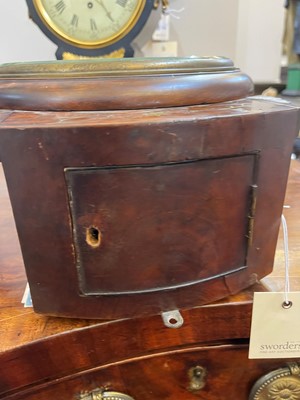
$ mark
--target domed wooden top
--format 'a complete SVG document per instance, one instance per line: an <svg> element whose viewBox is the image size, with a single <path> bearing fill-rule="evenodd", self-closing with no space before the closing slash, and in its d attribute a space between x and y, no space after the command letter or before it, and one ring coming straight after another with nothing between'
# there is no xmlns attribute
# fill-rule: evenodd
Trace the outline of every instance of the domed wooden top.
<svg viewBox="0 0 300 400"><path fill-rule="evenodd" d="M198 104L222 102L248 96L252 90L252 83L250 78L233 65L232 60L222 57L206 57L196 58L144 58L122 59L103 59L4 64L0 68L0 108L9 109L51 111L69 111L139 109L194 105Z"/></svg>

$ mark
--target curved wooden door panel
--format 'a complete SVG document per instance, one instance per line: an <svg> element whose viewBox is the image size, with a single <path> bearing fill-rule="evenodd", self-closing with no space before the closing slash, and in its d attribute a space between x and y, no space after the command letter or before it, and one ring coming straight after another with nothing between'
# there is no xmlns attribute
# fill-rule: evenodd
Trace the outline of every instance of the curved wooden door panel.
<svg viewBox="0 0 300 400"><path fill-rule="evenodd" d="M256 154L234 157L157 165L146 165L94 168L66 169L71 211L73 221L74 241L76 245L78 277L84 295L113 295L161 291L195 284L240 270L247 265L248 230Z"/></svg>

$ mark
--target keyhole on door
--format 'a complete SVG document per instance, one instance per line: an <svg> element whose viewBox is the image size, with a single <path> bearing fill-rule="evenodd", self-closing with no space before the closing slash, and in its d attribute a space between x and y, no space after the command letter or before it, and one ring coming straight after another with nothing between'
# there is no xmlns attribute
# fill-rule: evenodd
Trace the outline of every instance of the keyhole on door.
<svg viewBox="0 0 300 400"><path fill-rule="evenodd" d="M96 227L94 226L90 226L86 231L86 241L91 247L96 248L100 246L101 242L101 234L100 230Z"/></svg>

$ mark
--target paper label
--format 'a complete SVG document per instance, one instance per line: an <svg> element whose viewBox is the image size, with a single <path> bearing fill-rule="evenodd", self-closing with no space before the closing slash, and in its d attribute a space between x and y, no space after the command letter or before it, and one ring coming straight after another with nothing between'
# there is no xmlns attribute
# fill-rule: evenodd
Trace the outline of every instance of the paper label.
<svg viewBox="0 0 300 400"><path fill-rule="evenodd" d="M162 14L161 16L157 27L153 34L152 39L152 40L157 41L169 41L170 33L169 35L170 29L170 16L165 14Z"/></svg>
<svg viewBox="0 0 300 400"><path fill-rule="evenodd" d="M25 308L29 307L33 307L31 296L29 285L27 282L26 286L21 302L24 306Z"/></svg>
<svg viewBox="0 0 300 400"><path fill-rule="evenodd" d="M288 298L292 303L290 308L283 308L284 298L284 293L264 292L254 293L254 296L249 350L249 359L293 358L300 358L300 292L289 292Z"/></svg>

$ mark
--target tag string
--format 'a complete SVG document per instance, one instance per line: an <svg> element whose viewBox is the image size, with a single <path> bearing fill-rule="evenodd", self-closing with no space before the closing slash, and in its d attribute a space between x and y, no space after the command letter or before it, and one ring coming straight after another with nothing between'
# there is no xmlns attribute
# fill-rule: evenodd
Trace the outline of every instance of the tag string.
<svg viewBox="0 0 300 400"><path fill-rule="evenodd" d="M292 304L292 303L289 299L290 286L289 271L289 253L288 236L288 232L287 223L285 218L283 214L281 216L281 220L283 231L284 254L285 264L285 281L284 298L284 302L282 306L285 308L290 308Z"/></svg>
<svg viewBox="0 0 300 400"><path fill-rule="evenodd" d="M183 7L180 9L173 9L169 8L164 10L163 13L167 15L169 15L173 18L179 20L180 20L180 16L176 15L179 14L185 11L185 8Z"/></svg>

